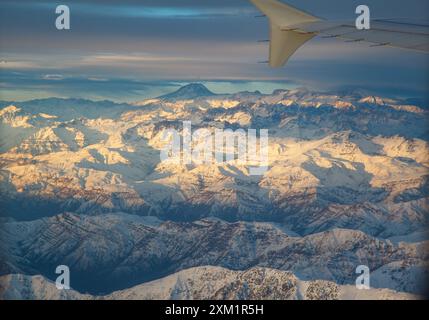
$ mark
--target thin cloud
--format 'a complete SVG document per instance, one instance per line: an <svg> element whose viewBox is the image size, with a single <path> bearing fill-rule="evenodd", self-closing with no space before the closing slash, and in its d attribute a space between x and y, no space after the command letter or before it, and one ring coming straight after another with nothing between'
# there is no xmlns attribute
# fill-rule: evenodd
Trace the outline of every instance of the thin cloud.
<svg viewBox="0 0 429 320"><path fill-rule="evenodd" d="M47 80L52 80L56 81L63 80L64 78L64 76L60 74L46 74L42 76L42 79Z"/></svg>
<svg viewBox="0 0 429 320"><path fill-rule="evenodd" d="M94 55L83 57L81 61L82 64L93 65L119 63L119 64L126 63L152 62L179 61L190 61L194 59L188 57L172 56L167 56L145 55L135 55L113 54L102 54L100 55Z"/></svg>
<svg viewBox="0 0 429 320"><path fill-rule="evenodd" d="M0 69L35 69L41 67L36 64L36 63L29 61L14 61L4 60L0 60Z"/></svg>
<svg viewBox="0 0 429 320"><path fill-rule="evenodd" d="M130 4L119 2L117 4L95 3L74 3L69 6L75 13L96 16L105 16L135 18L162 19L209 19L219 17L250 16L255 15L256 9L252 7L228 6L230 7L216 6L200 6L196 5L192 6L179 6L175 5L163 6L141 4L141 5ZM59 4L55 2L36 2L27 4L27 8L39 9L54 8ZM17 4L13 2L5 2L4 4L8 6L16 6Z"/></svg>

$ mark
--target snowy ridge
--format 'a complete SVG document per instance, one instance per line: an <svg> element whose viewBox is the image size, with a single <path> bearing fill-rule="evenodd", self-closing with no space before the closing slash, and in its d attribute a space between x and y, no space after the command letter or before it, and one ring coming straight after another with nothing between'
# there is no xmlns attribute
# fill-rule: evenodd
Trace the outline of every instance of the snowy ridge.
<svg viewBox="0 0 429 320"><path fill-rule="evenodd" d="M64 264L71 266L75 279L74 287L85 292L108 292L126 287L151 280L186 268L204 265L214 265L243 270L256 266L268 267L294 272L303 280L320 279L334 281L340 284L353 284L356 277L354 268L361 264L368 265L373 272L381 268L380 275L384 279L390 277L389 281L379 281L380 286L402 291L421 293L425 287L412 285L421 282L427 272L427 242L394 244L390 241L373 238L360 231L341 229L335 229L302 237L288 234L276 226L269 223L241 222L230 223L217 219L208 219L192 222L161 221L153 217L139 217L122 213L90 216L67 213L58 216L27 222L5 222L1 252L8 257L9 264L0 270L2 274L15 273L32 273L53 274L45 266ZM409 280L404 283L404 274Z"/></svg>
<svg viewBox="0 0 429 320"><path fill-rule="evenodd" d="M266 268L254 268L244 271L234 271L219 267L204 266L200 267L187 269L158 280L136 286L125 290L117 291L105 296L93 296L79 293L73 290L58 290L54 283L41 276L30 276L15 274L0 277L0 299L29 300L88 300L92 299L115 300L202 300L206 299L217 300L231 299L236 300L263 300L267 299L278 300L357 300L364 299L389 300L393 299L398 300L419 299L419 296L385 289L358 290L353 286L343 286L327 281L300 281L293 273Z"/></svg>

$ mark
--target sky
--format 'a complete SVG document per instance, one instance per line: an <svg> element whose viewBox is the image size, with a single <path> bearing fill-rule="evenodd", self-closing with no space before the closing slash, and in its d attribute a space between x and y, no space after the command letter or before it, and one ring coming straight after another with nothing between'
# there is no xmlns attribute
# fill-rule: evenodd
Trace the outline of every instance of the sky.
<svg viewBox="0 0 429 320"><path fill-rule="evenodd" d="M261 13L247 0L146 0L100 1L92 0L54 1L0 0L0 100L24 100L54 96L122 101L134 101L156 96L174 90L179 86L191 82L202 82L218 94L245 90L267 92L280 88L306 87L315 90L343 90L364 89L381 95L412 97L426 97L429 80L429 58L427 54L385 47L372 48L366 43L346 43L340 40L316 38L304 45L283 68L275 69L258 62L268 60L268 43L257 42L270 37L267 18L254 18ZM425 0L323 0L287 0L286 2L319 17L338 20L355 19L355 7L361 3L369 6L372 18L405 18L415 21L428 20L429 1ZM55 7L61 4L69 5L71 15L71 30L57 30L55 26Z"/></svg>

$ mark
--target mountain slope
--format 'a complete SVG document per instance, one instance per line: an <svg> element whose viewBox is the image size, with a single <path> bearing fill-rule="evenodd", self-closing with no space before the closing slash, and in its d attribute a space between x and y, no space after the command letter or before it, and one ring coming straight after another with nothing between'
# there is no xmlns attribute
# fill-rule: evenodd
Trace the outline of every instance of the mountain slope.
<svg viewBox="0 0 429 320"><path fill-rule="evenodd" d="M202 300L206 299L215 300L263 300L267 299L278 300L308 300L375 299L379 300L402 299L418 299L419 296L382 289L359 290L352 286L343 286L327 281L301 281L291 273L267 268L253 268L243 272L230 270L217 267L205 266L181 271L164 278L140 285L121 291L117 291L105 296L96 296L84 295L72 290L58 290L52 282L41 276L27 276L15 274L0 277L0 299L37 300L86 300L90 299L123 300Z"/></svg>
<svg viewBox="0 0 429 320"><path fill-rule="evenodd" d="M196 98L213 96L216 95L208 89L202 84L198 83L193 83L183 86L176 91L171 93L160 96L158 99L165 100L183 100L194 99Z"/></svg>
<svg viewBox="0 0 429 320"><path fill-rule="evenodd" d="M152 217L138 217L121 213L90 216L67 213L55 217L27 222L5 222L1 231L3 241L1 245L2 259L5 263L0 270L2 274L15 273L41 274L51 277L54 266L67 264L74 275L74 287L85 292L108 292L158 278L183 269L196 266L213 265L242 270L257 266L268 267L295 272L304 280L321 279L334 281L340 284L354 284L356 266L364 264L374 271L392 262L403 263L403 270L417 267L427 260L426 243L404 243L394 244L389 241L373 238L360 231L340 229L299 237L288 233L280 227L269 223L234 222L230 223L216 219L208 219L192 222L181 222L161 221ZM388 288L404 290L415 290L412 286L408 287L392 278ZM422 268L410 275L417 282L422 280L427 268Z"/></svg>

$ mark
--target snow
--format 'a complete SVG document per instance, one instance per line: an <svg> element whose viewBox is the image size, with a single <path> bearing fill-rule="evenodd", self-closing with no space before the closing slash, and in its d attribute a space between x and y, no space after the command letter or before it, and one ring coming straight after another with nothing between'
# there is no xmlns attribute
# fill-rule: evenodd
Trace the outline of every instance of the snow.
<svg viewBox="0 0 429 320"><path fill-rule="evenodd" d="M296 281L296 290L290 297L305 297L309 286L318 294L343 298L405 298L409 295L391 290L418 293L422 290L417 279L428 269L423 248L427 239L427 174L429 170L426 108L396 99L355 94L320 93L307 90L278 90L269 95L255 92L215 95L200 85L192 84L166 96L129 104L73 99L42 99L0 106L0 162L2 166L0 189L8 209L5 233L6 241L0 251L9 251L11 260L5 263L9 273L35 273L27 262L36 257L50 263L55 250L84 270L96 271L96 266L108 267L112 273L128 276L128 270L153 271L147 261L166 258L178 262L167 271L176 273L157 282L143 284L145 289L124 293L141 297L164 297L189 297L192 293L188 278L219 275L234 282L243 275L220 267L251 269L255 265L277 269L274 275ZM168 128L180 129L184 120L191 121L194 128L267 128L269 132L269 168L262 176L250 176L248 166L238 161L207 165L193 163L189 165L160 162L159 153L164 144L161 137ZM23 275L9 278L12 295L27 295L12 289L35 285L34 297L59 298L83 297L79 295L62 296L50 291L49 286L40 276L30 280ZM357 292L348 286L354 264L370 260L374 273L374 291ZM223 288L224 283L213 280L199 293L207 295L214 288ZM328 291L319 291L321 283L308 284L307 281L335 281L341 288L328 284ZM182 272L185 268L201 266L219 260L219 266ZM226 298L244 295L242 291L225 292ZM182 249L193 256L182 256Z"/></svg>
<svg viewBox="0 0 429 320"><path fill-rule="evenodd" d="M224 268L209 266L202 266L181 271L160 279L106 295L102 296L94 296L81 294L74 290L58 290L52 282L40 276L28 276L17 274L13 274L0 277L1 288L0 293L0 299L36 300L40 299L47 300L72 300L76 299L85 300L93 299L112 300L146 300L223 299L258 300L263 299L286 300L318 299L329 300L365 300L369 299L380 300L396 300L419 299L419 296L386 289L378 289L360 290L353 286L339 286L331 282L317 280L313 281L302 281L291 273L267 268L254 268L244 271L232 271ZM269 295L262 295L263 292L269 292ZM233 282L236 286L230 286Z"/></svg>

